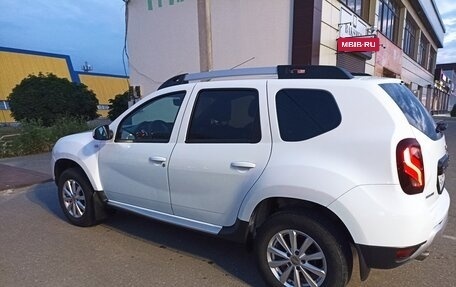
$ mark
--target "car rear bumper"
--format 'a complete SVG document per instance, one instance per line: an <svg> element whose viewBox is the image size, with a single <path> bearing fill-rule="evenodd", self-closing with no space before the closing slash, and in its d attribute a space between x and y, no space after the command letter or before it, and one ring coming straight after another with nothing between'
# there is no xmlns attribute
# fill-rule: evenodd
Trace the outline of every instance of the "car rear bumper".
<svg viewBox="0 0 456 287"><path fill-rule="evenodd" d="M420 256L421 255L426 252L436 237L440 236L443 232L446 226L448 219L448 214L446 214L442 221L437 224L432 230L428 239L424 242L416 245L403 247L390 247L372 246L360 244L356 244L356 248L361 261L369 268L386 269L394 268ZM403 254L410 252L410 255L403 257L397 255Z"/></svg>

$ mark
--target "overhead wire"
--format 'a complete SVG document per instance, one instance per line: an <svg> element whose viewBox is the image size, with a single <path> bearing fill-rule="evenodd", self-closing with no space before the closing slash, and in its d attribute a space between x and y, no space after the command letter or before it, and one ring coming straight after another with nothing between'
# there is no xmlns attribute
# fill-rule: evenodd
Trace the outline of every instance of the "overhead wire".
<svg viewBox="0 0 456 287"><path fill-rule="evenodd" d="M138 74L153 82L155 84L159 84L159 85L163 83L163 81L156 81L146 74L140 71L130 60L130 58L128 52L128 39L129 17L129 9L128 5L130 1L131 0L122 0L125 4L125 27L124 40L124 44L122 53L122 57L123 65L125 76L127 76L128 78L128 83L130 87L129 77L128 74L127 69L127 65Z"/></svg>

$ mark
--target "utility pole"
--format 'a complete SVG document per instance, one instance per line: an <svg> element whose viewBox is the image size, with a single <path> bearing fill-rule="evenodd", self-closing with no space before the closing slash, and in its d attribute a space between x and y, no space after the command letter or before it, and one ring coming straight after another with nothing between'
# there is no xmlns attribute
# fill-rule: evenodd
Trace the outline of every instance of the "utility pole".
<svg viewBox="0 0 456 287"><path fill-rule="evenodd" d="M213 69L212 44L211 14L211 0L197 0L198 25L199 39L199 47L200 65L200 69L202 72L209 71Z"/></svg>

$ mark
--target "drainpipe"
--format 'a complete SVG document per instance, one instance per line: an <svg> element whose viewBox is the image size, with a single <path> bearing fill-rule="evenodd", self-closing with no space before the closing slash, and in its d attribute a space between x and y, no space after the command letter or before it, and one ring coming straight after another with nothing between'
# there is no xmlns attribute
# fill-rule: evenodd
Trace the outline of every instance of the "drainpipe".
<svg viewBox="0 0 456 287"><path fill-rule="evenodd" d="M209 71L213 69L212 45L212 41L211 16L211 0L197 0L198 25L199 37L199 45L200 67L201 72Z"/></svg>

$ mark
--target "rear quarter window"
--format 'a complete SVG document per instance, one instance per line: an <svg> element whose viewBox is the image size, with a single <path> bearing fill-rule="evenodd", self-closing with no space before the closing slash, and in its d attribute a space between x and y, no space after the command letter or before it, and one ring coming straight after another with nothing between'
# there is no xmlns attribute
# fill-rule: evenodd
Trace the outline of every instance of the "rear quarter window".
<svg viewBox="0 0 456 287"><path fill-rule="evenodd" d="M341 122L341 115L337 104L332 94L325 90L309 89L284 89L277 92L276 99L277 115L280 134L282 140L292 142L297 141L301 141L309 139L325 133L337 127Z"/></svg>
<svg viewBox="0 0 456 287"><path fill-rule="evenodd" d="M433 119L429 113L422 104L417 98L404 84L394 83L387 84L380 84L380 85L394 101L398 106L401 110L407 119L410 125L411 125L422 132L430 138L436 140L442 137L441 133L436 133L436 125Z"/></svg>

